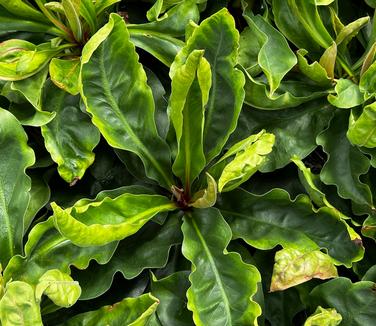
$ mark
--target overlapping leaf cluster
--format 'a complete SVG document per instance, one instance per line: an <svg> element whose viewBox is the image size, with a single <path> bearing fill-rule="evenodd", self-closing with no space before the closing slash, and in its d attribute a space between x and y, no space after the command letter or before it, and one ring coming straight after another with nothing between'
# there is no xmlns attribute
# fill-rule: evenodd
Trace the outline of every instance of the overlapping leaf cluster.
<svg viewBox="0 0 376 326"><path fill-rule="evenodd" d="M122 1L116 0L0 1L0 293L0 325L304 325L373 325L375 320L376 218L374 203L376 142L376 23L374 19L375 1L323 0L214 1L193 0Z"/></svg>

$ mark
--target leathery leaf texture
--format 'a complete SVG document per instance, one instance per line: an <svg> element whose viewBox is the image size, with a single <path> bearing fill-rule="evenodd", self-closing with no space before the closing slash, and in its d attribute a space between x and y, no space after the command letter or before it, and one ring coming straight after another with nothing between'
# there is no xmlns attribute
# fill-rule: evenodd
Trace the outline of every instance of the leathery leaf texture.
<svg viewBox="0 0 376 326"><path fill-rule="evenodd" d="M376 29L376 0L66 0L48 1L0 0L0 325L161 326L353 326L375 326L376 315L376 206Z"/></svg>

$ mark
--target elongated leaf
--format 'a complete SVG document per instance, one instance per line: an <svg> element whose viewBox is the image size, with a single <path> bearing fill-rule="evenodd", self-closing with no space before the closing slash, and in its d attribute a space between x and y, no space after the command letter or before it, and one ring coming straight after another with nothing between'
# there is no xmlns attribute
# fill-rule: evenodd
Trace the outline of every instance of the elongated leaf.
<svg viewBox="0 0 376 326"><path fill-rule="evenodd" d="M267 77L270 88L270 95L272 95L279 86L280 82L287 73L297 62L297 58L290 48L286 40L280 32L274 28L260 15L255 16L246 11L244 16L253 33L251 37L257 39L262 45L258 54L258 63Z"/></svg>
<svg viewBox="0 0 376 326"><path fill-rule="evenodd" d="M356 203L372 207L372 195L368 186L359 180L359 177L367 172L370 166L370 162L359 149L351 145L346 136L348 119L348 112L341 111L336 113L331 122L330 127L317 138L317 143L322 146L325 152L329 155L328 159L321 172L320 177L323 182L328 185L335 185L340 196L346 199L350 199ZM339 154L342 159L338 160Z"/></svg>
<svg viewBox="0 0 376 326"><path fill-rule="evenodd" d="M45 23L48 22L48 21L44 15L39 11L26 2L21 0L11 0L13 1L0 0L0 5L6 9L9 12L19 17Z"/></svg>
<svg viewBox="0 0 376 326"><path fill-rule="evenodd" d="M79 297L81 293L81 289L78 283L71 278L68 274L63 273L57 269L53 269L48 271L41 276L35 290L35 295L38 300L40 300L43 294L47 295L49 299L53 302L58 306L67 308L75 304Z"/></svg>
<svg viewBox="0 0 376 326"><path fill-rule="evenodd" d="M186 45L177 56L171 68L170 73L173 77L177 68L185 63L190 53L195 50L205 50L204 55L210 65L212 73L212 86L207 107L205 116L204 137L204 146L207 162L219 154L230 134L234 131L244 97L243 84L244 86L244 77L242 73L234 68L236 61L239 43L239 35L235 27L234 21L232 17L226 9L222 9L202 22L193 32L187 41ZM219 126L214 129L213 126Z"/></svg>
<svg viewBox="0 0 376 326"><path fill-rule="evenodd" d="M343 277L339 277L314 288L309 297L311 307L323 306L335 308L338 313L342 316L342 325L369 326L373 325L376 317L376 313L373 307L376 303L376 300L374 292L374 283L366 281L353 283L348 279Z"/></svg>
<svg viewBox="0 0 376 326"><path fill-rule="evenodd" d="M105 306L95 311L80 314L67 321L64 325L69 326L77 326L81 325L90 326L125 325L130 326L147 325L147 323L156 309L159 303L158 299L149 294L145 294L136 298L127 298L111 306Z"/></svg>
<svg viewBox="0 0 376 326"><path fill-rule="evenodd" d="M334 79L334 73L337 56L337 46L335 42L333 42L325 51L321 57L319 63L325 70L329 78Z"/></svg>
<svg viewBox="0 0 376 326"><path fill-rule="evenodd" d="M363 146L368 148L372 148L376 147L376 103L365 106L363 111L359 117L355 119L353 111L350 116L349 128L347 134L348 139L350 140L352 144L359 146Z"/></svg>
<svg viewBox="0 0 376 326"><path fill-rule="evenodd" d="M114 4L118 2L120 2L120 0L100 0L95 2L95 8L97 15L98 15L104 11L106 9Z"/></svg>
<svg viewBox="0 0 376 326"><path fill-rule="evenodd" d="M75 244L83 247L104 245L114 241L123 239L135 233L146 223L158 213L176 209L175 203L172 203L167 197L156 195L137 195L125 193L113 199L108 197L98 202L94 202L85 206L74 207L64 210L54 203L51 204L54 212L54 222L56 227L62 235L68 238Z"/></svg>
<svg viewBox="0 0 376 326"><path fill-rule="evenodd" d="M339 79L336 84L335 89L337 95L331 95L333 94L328 95L328 101L333 105L339 108L349 108L357 106L364 102L364 96L359 89L358 85L347 79Z"/></svg>
<svg viewBox="0 0 376 326"><path fill-rule="evenodd" d="M338 34L336 40L337 45L342 45L340 46L344 47L349 43L351 39L357 35L361 28L362 28L369 22L370 18L368 17L363 17L354 21L343 27L339 33Z"/></svg>
<svg viewBox="0 0 376 326"><path fill-rule="evenodd" d="M30 19L30 17L25 18L21 18L16 15L18 14L12 14L5 10L0 10L0 18L1 22L0 28L0 32L4 33L18 31L30 32L34 32L39 33L37 32L45 33L57 36L62 36L62 32L47 21L41 22Z"/></svg>
<svg viewBox="0 0 376 326"><path fill-rule="evenodd" d="M139 62L134 46L129 40L129 35L124 22L120 16L112 14L108 23L95 34L85 46L83 50L81 72L82 87L81 94L87 107L87 111L92 114L94 123L111 146L136 153L142 160L149 177L156 180L169 189L173 183L170 168L170 154L166 143L158 136L154 118L154 103L151 90L146 82L146 75Z"/></svg>
<svg viewBox="0 0 376 326"><path fill-rule="evenodd" d="M282 249L276 253L270 290L271 292L284 290L293 286L306 282L313 278L326 279L339 276L331 258L319 250L309 251L308 252L297 249Z"/></svg>
<svg viewBox="0 0 376 326"><path fill-rule="evenodd" d="M204 116L205 105L207 104L211 83L211 72L209 64L203 57L203 51L194 50L188 57L186 63L177 69L172 78L172 89L168 108L171 120L175 129L178 147L176 157L173 166L174 174L180 178L187 189L185 190L188 192L193 181L200 173L205 166L206 161L203 146Z"/></svg>
<svg viewBox="0 0 376 326"><path fill-rule="evenodd" d="M342 316L334 309L328 308L330 309L325 309L320 306L319 306L314 313L314 314L309 317L304 324L304 326L335 326L340 324L342 320Z"/></svg>
<svg viewBox="0 0 376 326"><path fill-rule="evenodd" d="M353 261L358 261L363 255L363 249L356 240L352 241L346 227L345 223L341 221L333 213L331 209L325 208L314 211L310 200L304 195L300 195L293 202L286 191L279 189L274 189L264 195L254 195L243 190L239 189L223 194L220 198L217 205L231 227L233 234L233 238L241 238L254 247L261 249L271 249L278 245L287 248L303 250L316 250L325 248L330 256L338 262L350 267Z"/></svg>
<svg viewBox="0 0 376 326"><path fill-rule="evenodd" d="M53 83L60 88L68 92L73 95L77 95L79 92L79 81L80 61L79 59L65 60L60 59L56 58L53 58L50 63L49 68L50 77Z"/></svg>
<svg viewBox="0 0 376 326"><path fill-rule="evenodd" d="M62 0L61 3L64 9L65 15L67 19L70 28L73 34L75 39L79 42L82 40L83 36L83 28L80 20L79 11L79 2L74 0Z"/></svg>
<svg viewBox="0 0 376 326"><path fill-rule="evenodd" d="M58 88L49 80L46 85L44 93L43 108L51 112L56 112L55 118L50 122L41 128L46 148L50 153L52 158L58 165L58 170L61 177L69 183L79 180L82 178L86 170L94 161L94 155L93 150L100 140L100 135L98 129L92 125L89 117L79 109L79 97L71 95Z"/></svg>
<svg viewBox="0 0 376 326"><path fill-rule="evenodd" d="M190 272L183 271L172 274L165 278L158 280L154 277L153 277L151 285L151 293L160 300L157 310L158 319L165 325L172 324L175 326L191 326L193 322L192 317L192 313L186 309L187 302L186 293L190 285L188 278Z"/></svg>
<svg viewBox="0 0 376 326"><path fill-rule="evenodd" d="M238 253L227 253L226 248L231 239L231 230L217 209L213 208L195 210L183 218L184 222L182 228L184 236L182 251L185 257L192 262L192 272L189 278L192 285L187 292L188 304L188 309L192 311L195 325L251 325L255 323L257 318L261 313L260 306L251 299L257 291L257 283L261 280L258 271L254 266L243 263Z"/></svg>
<svg viewBox="0 0 376 326"><path fill-rule="evenodd" d="M0 317L1 325L6 326L22 325L25 326L43 326L41 316L40 309L35 297L34 290L32 286L24 282L15 281L17 282L11 282L7 284L6 290L4 295L0 301Z"/></svg>
<svg viewBox="0 0 376 326"><path fill-rule="evenodd" d="M26 169L34 164L35 160L34 154L32 150L27 144L27 137L22 127L15 117L7 111L0 109L0 155L3 159L0 160L0 263L5 266L10 258L14 255L22 252L22 242L24 222L24 216L28 206L30 198L29 191L31 187L31 180L25 173Z"/></svg>
<svg viewBox="0 0 376 326"><path fill-rule="evenodd" d="M145 268L160 268L166 265L170 250L173 245L180 244L182 240L181 228L181 219L173 213L169 215L168 219L164 225L160 226L155 223L148 223L135 234L121 241L116 251L110 261L104 265L95 264L91 264L89 269L74 274L74 278L80 282L83 291L81 297L82 301L97 297L105 292L111 285L116 272L121 272L126 279L132 279L139 275ZM92 282L92 278L96 278L99 282Z"/></svg>
<svg viewBox="0 0 376 326"><path fill-rule="evenodd" d="M80 1L79 2L79 9L80 17L81 15L89 26L90 30L90 31L93 35L96 32L98 24L97 16L95 8L95 3L92 2L94 1L88 0L82 0Z"/></svg>
<svg viewBox="0 0 376 326"><path fill-rule="evenodd" d="M73 245L71 241L60 235L54 227L52 218L45 222L37 224L31 231L28 238L28 241L25 246L25 256L16 255L11 260L4 271L4 279L7 281L12 280L21 280L33 285L37 285L41 276L49 270L58 269L65 273L70 274L70 266L74 266L79 269L86 269L90 261L94 260L102 264L107 263L113 255L118 243L114 242L104 246L96 247L95 246L84 248Z"/></svg>

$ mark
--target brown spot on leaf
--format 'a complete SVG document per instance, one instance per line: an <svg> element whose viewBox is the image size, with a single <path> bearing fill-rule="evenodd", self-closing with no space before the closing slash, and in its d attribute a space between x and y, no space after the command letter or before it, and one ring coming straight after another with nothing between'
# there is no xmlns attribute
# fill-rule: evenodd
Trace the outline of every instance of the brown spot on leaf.
<svg viewBox="0 0 376 326"><path fill-rule="evenodd" d="M69 186L74 187L72 186L76 185L76 183L81 179L79 177L75 177L69 185Z"/></svg>

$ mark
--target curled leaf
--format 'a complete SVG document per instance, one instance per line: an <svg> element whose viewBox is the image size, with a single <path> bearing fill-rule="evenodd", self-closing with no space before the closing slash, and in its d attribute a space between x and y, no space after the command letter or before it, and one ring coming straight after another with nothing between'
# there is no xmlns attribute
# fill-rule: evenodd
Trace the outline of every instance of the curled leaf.
<svg viewBox="0 0 376 326"><path fill-rule="evenodd" d="M271 152L275 141L275 136L262 130L259 134L251 136L244 140L237 143L231 147L227 153L223 156L219 162L224 160L234 155L236 156L232 161L225 166L219 179L218 186L219 192L229 191L234 189L247 180L259 169L266 159L266 155Z"/></svg>
<svg viewBox="0 0 376 326"><path fill-rule="evenodd" d="M193 202L188 205L197 208L207 208L212 206L216 203L217 195L217 184L214 178L208 173L206 173L207 177L207 188L202 190L201 190L194 195L192 200Z"/></svg>
<svg viewBox="0 0 376 326"><path fill-rule="evenodd" d="M58 306L67 308L73 305L79 298L81 293L81 289L77 281L74 281L68 274L64 273L57 269L53 269L46 272L40 277L38 285L36 286L35 295L38 300L40 300L43 294L47 295L51 301Z"/></svg>
<svg viewBox="0 0 376 326"><path fill-rule="evenodd" d="M283 249L277 252L275 256L275 262L270 289L271 292L277 291L281 291L310 280L313 278L326 279L338 276L337 270L331 258L319 250L307 251L301 251L303 250L288 248L290 249Z"/></svg>
<svg viewBox="0 0 376 326"><path fill-rule="evenodd" d="M331 308L325 309L320 306L318 306L315 312L308 318L304 324L304 326L335 326L340 324L342 320L342 316L336 311L336 309Z"/></svg>

